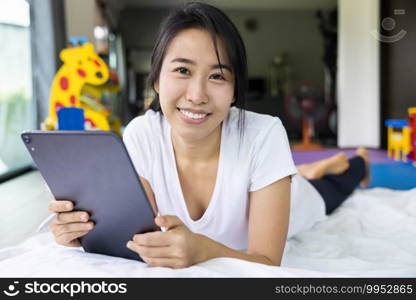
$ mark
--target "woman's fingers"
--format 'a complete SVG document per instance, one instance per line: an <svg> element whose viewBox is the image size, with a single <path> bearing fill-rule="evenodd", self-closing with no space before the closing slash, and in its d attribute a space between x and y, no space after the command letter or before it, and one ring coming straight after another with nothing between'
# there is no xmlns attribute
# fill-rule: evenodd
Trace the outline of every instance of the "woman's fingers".
<svg viewBox="0 0 416 300"><path fill-rule="evenodd" d="M136 244L144 246L168 246L174 243L176 241L175 240L172 234L167 232L157 231L153 231L155 232L150 232L142 234L138 234L134 235L132 239Z"/></svg>
<svg viewBox="0 0 416 300"><path fill-rule="evenodd" d="M172 248L168 246L156 247L148 247L139 245L132 241L127 242L127 248L137 253L141 256L152 258L170 258L172 255Z"/></svg>
<svg viewBox="0 0 416 300"><path fill-rule="evenodd" d="M93 222L89 222L85 223L73 223L61 224L53 223L51 226L51 230L57 243L66 246L75 247L79 247L80 245L78 238L86 234L92 230L94 226Z"/></svg>
<svg viewBox="0 0 416 300"><path fill-rule="evenodd" d="M55 220L57 224L75 223L80 222L87 222L89 219L89 215L87 212L83 211L76 211L72 212L63 212L58 214Z"/></svg>
<svg viewBox="0 0 416 300"><path fill-rule="evenodd" d="M68 212L73 210L74 206L72 202L68 200L54 200L49 203L48 208L49 211L57 213L64 212Z"/></svg>
<svg viewBox="0 0 416 300"><path fill-rule="evenodd" d="M149 266L154 267L169 267L175 269L184 268L189 266L183 261L173 258L153 258L142 256L141 257Z"/></svg>
<svg viewBox="0 0 416 300"><path fill-rule="evenodd" d="M88 220L90 217L88 213L84 211L73 211L75 205L69 200L54 200L49 203L48 207L49 211L57 213L57 215L50 227L53 234L57 243L66 246L75 247L79 247L80 245L78 238L85 235L93 229L94 223Z"/></svg>
<svg viewBox="0 0 416 300"><path fill-rule="evenodd" d="M59 236L74 232L84 231L88 231L92 230L94 226L93 222L88 222L86 223L77 223L57 224L53 224L52 223L51 228L55 236Z"/></svg>
<svg viewBox="0 0 416 300"><path fill-rule="evenodd" d="M74 247L79 247L80 245L78 238L83 236L87 234L90 231L77 231L73 232L69 232L56 237L55 238L57 242L58 243L62 245Z"/></svg>

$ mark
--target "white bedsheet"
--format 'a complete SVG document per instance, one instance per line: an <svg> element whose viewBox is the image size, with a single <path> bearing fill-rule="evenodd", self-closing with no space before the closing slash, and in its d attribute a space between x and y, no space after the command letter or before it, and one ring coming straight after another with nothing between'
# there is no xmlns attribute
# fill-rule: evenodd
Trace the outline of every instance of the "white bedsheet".
<svg viewBox="0 0 416 300"><path fill-rule="evenodd" d="M79 248L68 248L55 244L49 232L38 234L16 246L0 249L0 277L320 277L349 276L370 277L385 276L416 277L416 189L402 192L376 188L371 190L356 191L340 208L324 221L317 224L310 230L299 234L287 242L282 267L274 267L228 258L217 258L185 269L152 268L143 263L129 260L101 255L86 253Z"/></svg>
<svg viewBox="0 0 416 300"><path fill-rule="evenodd" d="M296 236L287 242L282 265L325 272L332 272L361 277L416 277L416 188L408 191L397 191L381 188L365 190L358 190L344 202L342 206L324 221L317 224L311 229Z"/></svg>
<svg viewBox="0 0 416 300"><path fill-rule="evenodd" d="M236 259L226 258L213 259L197 265L181 269L176 269L156 267L149 267L144 263L136 261L96 254L86 253L80 248L70 248L57 245L49 231L32 237L17 247L11 247L0 250L0 277L324 277L332 275L317 272L288 268L268 266Z"/></svg>

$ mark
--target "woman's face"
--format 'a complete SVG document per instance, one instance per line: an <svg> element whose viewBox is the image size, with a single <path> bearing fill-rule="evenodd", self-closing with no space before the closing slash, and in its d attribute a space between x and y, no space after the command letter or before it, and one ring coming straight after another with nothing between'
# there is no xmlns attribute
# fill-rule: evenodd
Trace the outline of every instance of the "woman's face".
<svg viewBox="0 0 416 300"><path fill-rule="evenodd" d="M217 43L222 69L222 73L219 65L211 35L207 31L199 29L188 29L179 32L171 41L166 51L158 81L154 86L159 95L161 108L165 117L169 123L174 134L191 141L200 140L219 132L219 126L228 113L234 97L234 78L224 46L221 40L217 38Z"/></svg>

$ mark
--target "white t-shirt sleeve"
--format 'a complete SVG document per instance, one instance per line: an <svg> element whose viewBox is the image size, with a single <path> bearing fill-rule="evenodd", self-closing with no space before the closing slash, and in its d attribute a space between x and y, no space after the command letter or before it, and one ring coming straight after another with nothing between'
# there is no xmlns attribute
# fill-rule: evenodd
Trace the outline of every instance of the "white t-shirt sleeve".
<svg viewBox="0 0 416 300"><path fill-rule="evenodd" d="M280 120L276 118L273 125L269 127L265 133L258 136L253 149L254 156L251 165L251 180L249 188L250 192L258 190L283 178L290 175L296 174L297 170L294 164L286 132Z"/></svg>
<svg viewBox="0 0 416 300"><path fill-rule="evenodd" d="M142 177L149 181L150 181L151 177L152 167L152 135L149 122L146 115L137 117L130 122L125 129L123 135L123 141L135 168L137 173Z"/></svg>

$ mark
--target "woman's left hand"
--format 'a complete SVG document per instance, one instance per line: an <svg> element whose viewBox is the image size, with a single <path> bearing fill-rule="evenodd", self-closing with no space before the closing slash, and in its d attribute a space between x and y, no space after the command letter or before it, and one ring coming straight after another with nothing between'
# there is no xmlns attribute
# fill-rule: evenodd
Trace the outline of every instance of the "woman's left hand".
<svg viewBox="0 0 416 300"><path fill-rule="evenodd" d="M127 243L127 247L138 254L148 265L153 266L177 268L185 268L199 262L198 256L200 252L198 240L199 235L195 234L189 230L177 216L166 215L156 217L155 222L157 226L166 228L166 232L158 231L134 235L132 240Z"/></svg>

